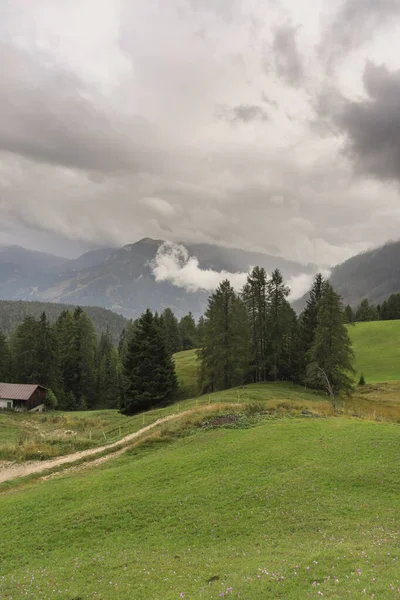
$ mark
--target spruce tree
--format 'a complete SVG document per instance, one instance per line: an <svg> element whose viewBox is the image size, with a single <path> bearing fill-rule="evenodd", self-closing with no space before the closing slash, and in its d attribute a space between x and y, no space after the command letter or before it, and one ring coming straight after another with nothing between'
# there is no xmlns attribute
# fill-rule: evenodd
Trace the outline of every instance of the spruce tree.
<svg viewBox="0 0 400 600"><path fill-rule="evenodd" d="M60 366L62 386L62 393L58 395L59 407L68 410L68 405L71 404L71 397L69 394L75 390L78 376L77 369L77 349L75 337L75 324L71 311L63 311L60 315L56 322L55 328L58 344L58 350Z"/></svg>
<svg viewBox="0 0 400 600"><path fill-rule="evenodd" d="M124 375L124 388L121 400L120 409L121 413L129 415L154 407L168 404L176 394L178 386L175 371L175 366L165 340L165 334L160 325L159 319L155 318L151 311L147 310L137 321L132 337L127 346L126 354L123 367Z"/></svg>
<svg viewBox="0 0 400 600"><path fill-rule="evenodd" d="M267 380L268 376L267 369L267 323L268 309L267 286L267 276L265 270L256 266L248 276L247 281L242 292L242 298L246 307L251 338L250 365L250 374L251 380L255 382Z"/></svg>
<svg viewBox="0 0 400 600"><path fill-rule="evenodd" d="M50 324L44 311L39 320L37 343L36 350L38 365L36 370L38 383L49 389L52 389L57 396L61 387L61 376L59 360L59 355L57 335L55 329Z"/></svg>
<svg viewBox="0 0 400 600"><path fill-rule="evenodd" d="M374 321L378 320L378 312L375 306L369 303L367 299L363 299L358 307L355 315L355 319L357 322L361 322Z"/></svg>
<svg viewBox="0 0 400 600"><path fill-rule="evenodd" d="M345 319L348 324L353 324L355 319L353 310L350 305L347 305L344 310Z"/></svg>
<svg viewBox="0 0 400 600"><path fill-rule="evenodd" d="M86 404L88 408L93 408L96 401L96 369L97 347L97 339L95 330L92 322L85 312L81 308L77 308L74 312L74 338L76 365L76 378L73 390L75 397L79 403Z"/></svg>
<svg viewBox="0 0 400 600"><path fill-rule="evenodd" d="M314 342L316 329L318 324L318 314L319 306L323 293L325 280L319 272L314 279L312 287L309 293L309 297L307 301L306 306L300 316L300 333L303 344L304 353L307 353L310 349Z"/></svg>
<svg viewBox="0 0 400 600"><path fill-rule="evenodd" d="M13 367L13 378L15 382L25 384L38 384L42 383L38 379L38 375L41 368L38 360L37 351L39 332L39 323L32 317L27 316L21 324L16 329L13 334L11 342Z"/></svg>
<svg viewBox="0 0 400 600"><path fill-rule="evenodd" d="M287 298L290 292L289 288L285 284L281 272L276 268L267 284L268 292L268 311L267 324L268 332L267 339L268 371L271 378L275 380L282 378L283 374L284 351L286 342L286 336L288 335L292 325L292 315L289 309Z"/></svg>
<svg viewBox="0 0 400 600"><path fill-rule="evenodd" d="M334 290L330 284L326 282L318 313L318 323L313 344L308 354L307 379L311 385L327 391L334 406L336 406L336 396L341 393L350 393L353 388L353 382L351 376L354 372L354 355L346 325L340 296Z"/></svg>
<svg viewBox="0 0 400 600"><path fill-rule="evenodd" d="M4 334L0 330L0 382L9 382L11 377L10 369L11 365L10 358L10 354L8 345L7 340Z"/></svg>
<svg viewBox="0 0 400 600"><path fill-rule="evenodd" d="M180 322L179 326L181 345L181 349L184 350L192 349L197 347L196 330L196 323L194 317L190 311L189 314L183 317Z"/></svg>
<svg viewBox="0 0 400 600"><path fill-rule="evenodd" d="M241 299L236 295L229 281L227 280L220 284L215 293L209 298L203 330L202 348L197 352L200 362L199 379L200 387L203 392L225 389L244 383L248 371L250 344L250 333L245 306Z"/></svg>
<svg viewBox="0 0 400 600"><path fill-rule="evenodd" d="M169 352L173 354L181 350L181 340L179 322L170 308L166 308L162 314L166 335L166 341Z"/></svg>

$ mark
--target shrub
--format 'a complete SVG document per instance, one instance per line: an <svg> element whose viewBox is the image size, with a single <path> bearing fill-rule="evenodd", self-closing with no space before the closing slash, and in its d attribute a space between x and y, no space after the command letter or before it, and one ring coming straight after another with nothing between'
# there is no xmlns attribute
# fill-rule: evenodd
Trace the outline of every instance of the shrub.
<svg viewBox="0 0 400 600"><path fill-rule="evenodd" d="M47 409L53 410L57 407L58 403L57 397L55 396L54 392L50 389L49 389L46 394L45 401L45 405Z"/></svg>
<svg viewBox="0 0 400 600"><path fill-rule="evenodd" d="M362 386L366 384L365 379L363 374L362 373L358 383L359 386Z"/></svg>

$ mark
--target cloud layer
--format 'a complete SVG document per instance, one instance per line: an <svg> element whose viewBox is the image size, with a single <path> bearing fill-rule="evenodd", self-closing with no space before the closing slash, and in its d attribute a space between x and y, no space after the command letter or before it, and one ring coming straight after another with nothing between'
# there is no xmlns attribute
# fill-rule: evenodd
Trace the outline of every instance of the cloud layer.
<svg viewBox="0 0 400 600"><path fill-rule="evenodd" d="M233 287L237 292L241 290L247 279L247 273L230 273L226 271L217 272L211 269L204 269L200 268L198 259L194 256L190 256L186 248L181 244L167 243L166 241L158 250L152 265L153 273L157 282L167 281L190 292L204 291L213 292L223 280L228 279Z"/></svg>
<svg viewBox="0 0 400 600"><path fill-rule="evenodd" d="M154 276L157 282L166 281L189 292L214 292L221 282L228 279L236 292L240 292L246 282L248 273L242 272L231 273L226 271L215 271L211 269L202 269L197 258L190 255L184 245L170 242L165 242L158 250L155 258L151 265ZM295 300L303 296L311 287L313 275L307 274L301 274L290 278L287 283L290 289L289 300Z"/></svg>
<svg viewBox="0 0 400 600"><path fill-rule="evenodd" d="M147 0L83 0L69 3L40 0L30 3L16 0L0 3L0 49L3 65L0 92L0 242L28 245L38 249L76 254L86 247L129 244L143 237L189 242L208 242L275 254L299 262L329 266L375 244L398 237L400 219L398 190L400 150L397 113L400 101L400 60L395 52L400 24L397 0L333 0L332 4L319 0L248 2L244 0Z"/></svg>

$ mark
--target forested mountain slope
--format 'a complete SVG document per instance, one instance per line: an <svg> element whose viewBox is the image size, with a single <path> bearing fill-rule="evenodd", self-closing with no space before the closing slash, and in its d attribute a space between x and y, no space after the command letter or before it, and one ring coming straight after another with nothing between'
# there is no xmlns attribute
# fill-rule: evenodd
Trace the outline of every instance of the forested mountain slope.
<svg viewBox="0 0 400 600"><path fill-rule="evenodd" d="M26 316L30 316L38 319L44 311L51 322L55 322L63 310L72 310L77 307L68 305L55 303L0 300L0 329L5 335L9 335L23 321ZM114 343L117 343L120 334L126 323L126 319L122 316L104 308L96 307L85 307L85 311L92 321L98 333L105 331L108 325Z"/></svg>

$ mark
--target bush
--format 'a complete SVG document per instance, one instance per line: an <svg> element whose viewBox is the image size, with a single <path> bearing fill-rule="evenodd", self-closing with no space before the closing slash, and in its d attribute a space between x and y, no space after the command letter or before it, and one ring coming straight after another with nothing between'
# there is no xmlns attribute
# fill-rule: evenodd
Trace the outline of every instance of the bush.
<svg viewBox="0 0 400 600"><path fill-rule="evenodd" d="M358 383L359 386L362 386L366 384L365 379L363 374L362 373Z"/></svg>
<svg viewBox="0 0 400 600"><path fill-rule="evenodd" d="M47 409L53 410L57 407L58 403L57 397L55 396L54 392L50 389L49 389L46 394L45 401L45 405Z"/></svg>

